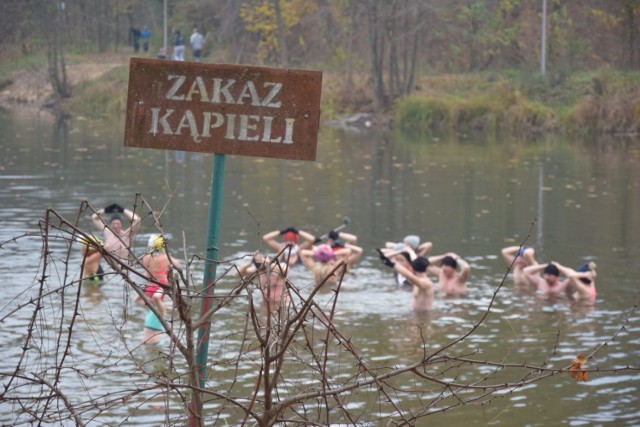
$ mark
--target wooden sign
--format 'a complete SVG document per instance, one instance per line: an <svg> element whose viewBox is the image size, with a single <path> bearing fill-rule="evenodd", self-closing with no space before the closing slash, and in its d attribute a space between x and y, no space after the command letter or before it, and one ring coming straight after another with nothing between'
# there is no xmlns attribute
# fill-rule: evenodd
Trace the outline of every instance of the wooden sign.
<svg viewBox="0 0 640 427"><path fill-rule="evenodd" d="M322 73L318 71L283 69L237 65L224 65L137 58L131 58L128 92L125 137L125 146L134 147L305 160L315 160L319 122Z"/></svg>

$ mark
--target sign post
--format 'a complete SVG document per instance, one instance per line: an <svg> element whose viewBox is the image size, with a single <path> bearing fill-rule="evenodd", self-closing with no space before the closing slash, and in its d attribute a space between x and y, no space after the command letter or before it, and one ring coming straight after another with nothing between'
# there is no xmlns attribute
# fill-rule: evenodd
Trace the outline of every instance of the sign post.
<svg viewBox="0 0 640 427"><path fill-rule="evenodd" d="M219 247L219 236L225 162L225 154L232 154L298 160L315 160L319 122L322 73L317 71L284 69L235 65L195 63L137 58L131 57L125 130L125 146L132 147L214 153L206 248L206 257L200 319L212 306ZM209 318L198 330L196 362L200 389L206 386L208 349L211 323ZM201 408L194 408L200 414Z"/></svg>

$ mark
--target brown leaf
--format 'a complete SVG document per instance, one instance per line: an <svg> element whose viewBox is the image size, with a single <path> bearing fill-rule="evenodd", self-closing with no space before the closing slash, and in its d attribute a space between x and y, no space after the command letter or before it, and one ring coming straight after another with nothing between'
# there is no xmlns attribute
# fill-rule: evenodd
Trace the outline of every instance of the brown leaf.
<svg viewBox="0 0 640 427"><path fill-rule="evenodd" d="M582 381L586 382L588 380L588 376L584 369L586 362L587 358L583 355L579 355L572 363L569 369L569 375L578 381Z"/></svg>

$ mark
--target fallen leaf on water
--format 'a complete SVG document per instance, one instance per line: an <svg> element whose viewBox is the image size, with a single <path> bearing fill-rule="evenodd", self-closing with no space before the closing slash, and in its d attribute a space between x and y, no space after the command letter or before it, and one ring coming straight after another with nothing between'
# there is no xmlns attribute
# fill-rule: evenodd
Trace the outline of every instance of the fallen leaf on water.
<svg viewBox="0 0 640 427"><path fill-rule="evenodd" d="M578 381L582 381L586 382L588 380L588 376L584 369L586 362L587 358L583 355L579 355L572 363L569 369L569 375Z"/></svg>

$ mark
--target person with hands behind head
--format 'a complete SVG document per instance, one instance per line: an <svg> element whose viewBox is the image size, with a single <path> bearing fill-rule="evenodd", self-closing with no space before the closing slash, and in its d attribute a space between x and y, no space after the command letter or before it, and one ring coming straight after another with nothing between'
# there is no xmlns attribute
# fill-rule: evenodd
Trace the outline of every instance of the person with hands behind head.
<svg viewBox="0 0 640 427"><path fill-rule="evenodd" d="M537 265L537 261L535 259L535 251L533 247L519 246L510 246L502 249L501 254L506 264L509 266L513 265L512 271L514 284L519 287L531 286L534 284L529 281L528 276L524 274L524 268L533 265Z"/></svg>
<svg viewBox="0 0 640 427"><path fill-rule="evenodd" d="M247 280L257 274L258 276L258 286L265 303L270 309L278 308L289 302L289 295L286 288L286 278L288 271L288 265L280 262L276 259L270 259L257 250L252 255L251 260L243 264L238 267L238 273L243 280Z"/></svg>
<svg viewBox="0 0 640 427"><path fill-rule="evenodd" d="M568 283L568 279L562 280L559 278L561 273L557 263L553 262L553 261L545 265L541 264L530 265L524 268L523 272L527 279L527 281L536 287L537 291L543 293L551 295L564 295Z"/></svg>
<svg viewBox="0 0 640 427"><path fill-rule="evenodd" d="M286 261L289 266L293 266L301 262L299 253L301 249L305 249L311 247L315 239L313 235L305 231L299 230L294 227L288 227L281 230L275 230L264 235L263 240L268 246L278 254L282 252L281 259ZM303 238L303 242L299 243L300 236ZM281 236L282 241L275 240Z"/></svg>
<svg viewBox="0 0 640 427"><path fill-rule="evenodd" d="M407 269L410 269L412 261L418 257L412 249L404 246L405 245L399 242L393 249L385 248L378 248L376 249L383 264L389 267L393 267L395 264L399 264L403 266ZM394 276L399 289L408 291L412 289L413 285L401 274L399 274L394 268Z"/></svg>
<svg viewBox="0 0 640 427"><path fill-rule="evenodd" d="M410 262L397 262L385 256L383 252L379 251L383 264L394 269L397 274L402 276L412 287L412 310L418 312L430 311L432 307L434 298L434 284L426 273L430 263L426 257L418 256ZM402 261L407 259L403 256L401 256Z"/></svg>
<svg viewBox="0 0 640 427"><path fill-rule="evenodd" d="M565 291L570 298L575 301L582 301L590 303L594 303L597 296L595 280L597 275L596 270L596 263L592 261L588 263L583 264L575 270L561 265L557 263L556 264L561 274L565 275L568 279Z"/></svg>
<svg viewBox="0 0 640 427"><path fill-rule="evenodd" d="M346 261L348 270L349 270L361 259L364 250L359 246L355 245L357 238L355 235L347 233L336 232L332 235L330 234L326 244L330 246L334 252L338 252L345 248L351 251Z"/></svg>
<svg viewBox="0 0 640 427"><path fill-rule="evenodd" d="M104 246L105 250L122 259L129 259L131 240L139 227L140 221L140 217L132 211L114 203L98 211L92 215L92 220L96 228L102 231L104 236ZM131 225L128 229L123 229L123 222L121 214L131 221ZM105 214L110 215L107 225L102 217Z"/></svg>
<svg viewBox="0 0 640 427"><path fill-rule="evenodd" d="M345 247L334 251L328 244L322 244L312 249L304 249L300 251L300 256L303 263L314 275L316 285L323 284L332 286L336 285L346 272L348 268L348 260L351 254L351 249Z"/></svg>
<svg viewBox="0 0 640 427"><path fill-rule="evenodd" d="M470 273L470 265L463 259L455 253L450 252L437 256L429 257L430 262L429 271L438 277L438 291L450 296L462 295L466 294L467 288L467 280ZM440 262L440 267L433 265Z"/></svg>

